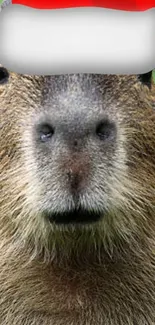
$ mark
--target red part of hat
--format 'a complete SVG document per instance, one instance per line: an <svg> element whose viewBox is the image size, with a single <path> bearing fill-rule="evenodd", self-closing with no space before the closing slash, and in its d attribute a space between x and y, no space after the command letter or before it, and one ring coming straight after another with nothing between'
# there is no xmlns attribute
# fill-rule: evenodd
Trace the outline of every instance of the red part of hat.
<svg viewBox="0 0 155 325"><path fill-rule="evenodd" d="M155 7L155 0L51 0L20 0L12 0L13 5L14 4L18 4L27 6L39 9L59 9L63 8L84 7L100 7L105 8L122 10L129 11L142 11Z"/></svg>

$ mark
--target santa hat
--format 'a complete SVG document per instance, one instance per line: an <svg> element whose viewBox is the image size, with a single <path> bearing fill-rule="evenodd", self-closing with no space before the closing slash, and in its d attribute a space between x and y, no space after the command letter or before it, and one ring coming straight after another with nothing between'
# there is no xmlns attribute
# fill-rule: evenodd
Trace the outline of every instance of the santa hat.
<svg viewBox="0 0 155 325"><path fill-rule="evenodd" d="M94 1L90 0L6 0L0 0L2 8L6 7L0 14L0 31L1 35L0 50L0 62L11 70L24 73L50 74L57 73L76 73L80 72L101 73L143 73L155 68L155 46L154 41L155 19L155 0L98 0Z"/></svg>

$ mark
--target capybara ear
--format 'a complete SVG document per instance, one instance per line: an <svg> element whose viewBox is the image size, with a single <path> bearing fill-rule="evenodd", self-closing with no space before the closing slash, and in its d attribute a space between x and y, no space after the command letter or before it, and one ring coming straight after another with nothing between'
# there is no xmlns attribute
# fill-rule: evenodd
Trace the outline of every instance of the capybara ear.
<svg viewBox="0 0 155 325"><path fill-rule="evenodd" d="M139 78L142 83L146 85L150 88L151 88L152 74L152 70L147 73L139 75Z"/></svg>
<svg viewBox="0 0 155 325"><path fill-rule="evenodd" d="M8 81L9 77L9 73L6 68L5 68L0 65L0 85L6 83Z"/></svg>

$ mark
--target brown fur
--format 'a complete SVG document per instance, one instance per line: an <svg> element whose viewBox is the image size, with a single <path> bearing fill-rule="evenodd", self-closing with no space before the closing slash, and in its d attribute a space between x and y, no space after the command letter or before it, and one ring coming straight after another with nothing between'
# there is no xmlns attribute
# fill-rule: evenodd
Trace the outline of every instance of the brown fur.
<svg viewBox="0 0 155 325"><path fill-rule="evenodd" d="M44 77L33 77L11 74L8 84L0 86L0 116L1 120L0 141L0 181L1 195L0 218L0 324L5 325L155 325L155 319L155 113L153 107L155 100L155 86L150 90L139 82L136 76L107 76L106 83L107 96L106 101L107 106L111 97L115 106L118 102L118 110L124 120L119 125L126 130L124 145L127 155L125 174L116 180L115 191L121 203L115 211L110 211L107 218L98 226L83 230L79 228L59 231L58 227L47 232L46 224L42 224L40 229L38 220L32 208L26 200L27 190L29 185L27 176L29 171L25 169L22 137L22 131L31 114L43 104L43 94L46 94ZM32 149L27 147L27 151Z"/></svg>

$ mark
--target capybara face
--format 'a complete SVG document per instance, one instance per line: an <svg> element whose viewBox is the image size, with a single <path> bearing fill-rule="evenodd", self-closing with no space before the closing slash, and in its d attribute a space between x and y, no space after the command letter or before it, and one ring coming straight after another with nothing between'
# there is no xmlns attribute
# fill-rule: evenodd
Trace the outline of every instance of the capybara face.
<svg viewBox="0 0 155 325"><path fill-rule="evenodd" d="M155 150L155 88L151 83L151 72L140 76L132 75L97 75L87 74L48 76L32 76L12 74L0 66L0 248L0 323L4 325L119 325L155 325Z"/></svg>
<svg viewBox="0 0 155 325"><path fill-rule="evenodd" d="M15 225L18 232L26 238L33 236L44 242L49 240L57 232L69 231L73 232L80 231L84 232L93 231L101 235L102 240L119 235L124 237L129 235L138 228L142 218L148 217L148 211L154 209L155 199L155 133L154 129L155 121L155 113L150 95L149 74L141 77L132 75L127 76L84 74L49 76L35 76L19 75L11 73L8 77L6 70L1 67L0 103L1 125L0 133L1 158L2 210L9 215L9 222Z"/></svg>

